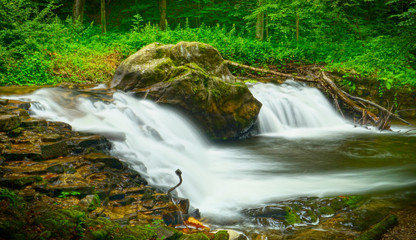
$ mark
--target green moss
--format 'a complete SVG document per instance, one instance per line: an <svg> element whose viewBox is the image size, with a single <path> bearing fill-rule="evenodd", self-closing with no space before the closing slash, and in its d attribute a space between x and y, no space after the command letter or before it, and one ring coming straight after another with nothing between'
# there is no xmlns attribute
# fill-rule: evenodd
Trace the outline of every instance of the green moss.
<svg viewBox="0 0 416 240"><path fill-rule="evenodd" d="M335 214L335 213L334 209L329 206L325 206L320 208L319 207L318 212L322 215L330 215Z"/></svg>
<svg viewBox="0 0 416 240"><path fill-rule="evenodd" d="M101 201L98 195L99 194L94 194L94 196L92 202L91 201L89 208L88 206L88 211L90 211L90 212L95 210L95 209L101 205Z"/></svg>
<svg viewBox="0 0 416 240"><path fill-rule="evenodd" d="M130 226L120 228L112 234L113 239L127 239L142 240L155 239L157 235L154 227L153 227L149 225L145 226L136 226L132 227Z"/></svg>
<svg viewBox="0 0 416 240"><path fill-rule="evenodd" d="M349 206L350 208L354 208L358 207L360 203L363 203L361 202L365 199L361 196L348 196L344 198L342 198L342 202L343 201L345 205Z"/></svg>
<svg viewBox="0 0 416 240"><path fill-rule="evenodd" d="M10 137L16 137L20 135L20 134L26 129L22 127L18 127L8 132L7 135Z"/></svg>
<svg viewBox="0 0 416 240"><path fill-rule="evenodd" d="M397 216L395 215L390 215L382 220L382 221L376 224L363 234L359 237L354 240L373 240L380 239L381 236L389 229L394 226L398 224Z"/></svg>
<svg viewBox="0 0 416 240"><path fill-rule="evenodd" d="M247 79L249 80L244 80L244 83L258 83L258 81L253 79Z"/></svg>
<svg viewBox="0 0 416 240"><path fill-rule="evenodd" d="M24 204L23 198L17 195L13 192L9 190L4 188L0 188L0 200L7 200L12 208L19 208L23 206Z"/></svg>
<svg viewBox="0 0 416 240"><path fill-rule="evenodd" d="M155 58L158 59L163 58L166 54L166 50L162 48L158 48L156 49Z"/></svg>
<svg viewBox="0 0 416 240"><path fill-rule="evenodd" d="M308 209L307 214L310 218L311 223L315 223L318 219L318 217L315 213L314 211L310 210L309 211Z"/></svg>
<svg viewBox="0 0 416 240"><path fill-rule="evenodd" d="M225 230L220 230L222 231L217 231L219 232L215 233L213 240L227 240L229 239L229 235L227 231Z"/></svg>
<svg viewBox="0 0 416 240"><path fill-rule="evenodd" d="M49 231L52 238L68 239L76 237L83 237L85 229L84 225L86 217L86 213L72 208L70 209L66 209L52 210L44 213L40 216L37 216L34 221L35 224L43 226L45 231Z"/></svg>
<svg viewBox="0 0 416 240"><path fill-rule="evenodd" d="M40 182L44 179L42 177L38 176L26 176L28 177L24 177L11 180L10 185L11 183L11 187L16 188L22 188L26 186L30 185L36 182Z"/></svg>
<svg viewBox="0 0 416 240"><path fill-rule="evenodd" d="M178 239L180 240L209 240L209 239L205 234L201 233L196 233L188 235L183 235L183 236Z"/></svg>
<svg viewBox="0 0 416 240"><path fill-rule="evenodd" d="M291 207L287 206L285 209L286 213L285 217L285 221L287 224L292 225L296 224L301 223L301 220L299 216Z"/></svg>
<svg viewBox="0 0 416 240"><path fill-rule="evenodd" d="M26 234L21 233L21 228L26 224L22 222L17 220L1 220L0 223L0 233L1 239L27 239L25 235Z"/></svg>
<svg viewBox="0 0 416 240"><path fill-rule="evenodd" d="M184 75L190 72L190 69L184 66L178 66L180 67L175 67L171 73L170 76L171 76L167 81L171 82L175 81L179 77Z"/></svg>

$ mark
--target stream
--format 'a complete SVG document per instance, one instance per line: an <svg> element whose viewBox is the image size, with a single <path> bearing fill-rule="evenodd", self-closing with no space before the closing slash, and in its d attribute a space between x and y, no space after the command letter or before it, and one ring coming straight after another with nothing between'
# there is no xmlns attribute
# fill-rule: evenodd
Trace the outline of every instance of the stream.
<svg viewBox="0 0 416 240"><path fill-rule="evenodd" d="M263 105L257 124L255 135L247 139L219 144L210 143L191 122L172 109L144 100L139 100L121 92L114 92L109 102L81 94L74 94L75 90L56 88L41 89L27 95L13 96L18 99L32 101L31 115L49 120L68 122L74 130L101 134L110 139L113 145L112 153L141 173L150 184L166 190L177 183L176 169L181 169L184 183L176 190L176 195L189 199L193 208L198 208L204 218L217 227L234 226L238 231L249 226L282 228L279 224L261 224L255 214L244 214L250 209L255 209L297 199L357 194L375 198L388 199L400 205L409 202L416 191L416 132L405 126L393 125L393 133L357 127L342 118L319 91L291 81L281 86L257 83L249 85L251 92ZM95 89L99 95L101 89Z"/></svg>

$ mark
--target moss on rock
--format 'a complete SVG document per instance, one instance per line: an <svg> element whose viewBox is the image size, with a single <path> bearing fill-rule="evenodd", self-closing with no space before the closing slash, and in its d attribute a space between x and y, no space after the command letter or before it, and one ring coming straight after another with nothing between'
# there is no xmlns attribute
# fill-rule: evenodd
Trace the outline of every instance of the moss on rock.
<svg viewBox="0 0 416 240"><path fill-rule="evenodd" d="M219 140L226 139L235 139L246 133L253 126L262 104L254 98L245 84L237 83L218 51L210 45L196 42L181 42L175 45L150 44L128 58L120 64L115 73L111 86L126 91L134 91L137 96L149 98L159 103L174 106L192 118L211 139Z"/></svg>

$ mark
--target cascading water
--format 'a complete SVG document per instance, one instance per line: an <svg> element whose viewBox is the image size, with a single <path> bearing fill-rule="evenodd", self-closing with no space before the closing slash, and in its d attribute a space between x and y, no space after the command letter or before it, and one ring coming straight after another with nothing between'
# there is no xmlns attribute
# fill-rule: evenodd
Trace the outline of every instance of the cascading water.
<svg viewBox="0 0 416 240"><path fill-rule="evenodd" d="M266 84L255 84L251 86L250 90L255 97L263 104L258 119L260 133L276 133L285 131L296 128L313 128L338 127L346 123L333 109L320 91L314 88L307 87L294 81L290 80L279 86L270 83Z"/></svg>
<svg viewBox="0 0 416 240"><path fill-rule="evenodd" d="M189 198L192 205L200 209L203 215L224 217L238 213L242 208L284 198L299 196L317 196L363 192L380 188L392 188L414 184L414 180L402 172L402 167L369 169L365 167L349 168L344 166L346 158L339 149L337 138L342 139L338 134L334 134L335 141L320 143L315 140L300 143L279 138L262 143L262 138L254 138L245 146L210 146L191 123L177 113L149 101L139 100L119 91L114 93L112 102L103 102L96 99L81 97L74 99L64 98L70 90L56 89L42 89L30 95L19 98L34 100L31 110L35 116L71 124L74 130L103 134L113 142L112 154L117 156L139 172L153 185L168 188L178 183L174 173L177 168L182 169L184 182L177 190L179 196ZM346 123L335 114L328 103L315 90L300 86L289 85L278 87L267 84L256 84L250 88L263 104L263 111L260 117L260 128L263 133L298 127L314 127L342 125ZM320 158L320 151L328 151L328 160ZM329 151L329 147L336 150Z"/></svg>

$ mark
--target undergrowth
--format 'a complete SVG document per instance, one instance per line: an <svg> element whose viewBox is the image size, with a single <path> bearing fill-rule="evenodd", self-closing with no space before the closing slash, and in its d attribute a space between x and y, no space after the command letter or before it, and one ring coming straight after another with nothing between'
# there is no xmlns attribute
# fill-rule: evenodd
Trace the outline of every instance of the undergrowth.
<svg viewBox="0 0 416 240"><path fill-rule="evenodd" d="M156 26L148 24L140 28L125 32L108 32L104 35L97 26L90 25L72 24L71 18L64 21L54 17L32 29L31 26L0 29L0 85L51 85L63 82L86 83L106 82L111 80L113 72L121 61L147 44L158 42L166 44L176 43L182 41L197 41L207 43L217 48L224 58L244 64L266 67L270 65L276 66L280 70L284 70L288 64L293 63L300 65L314 63L326 66L326 70L342 73L345 77L354 76L365 79L371 78L379 80L382 86L388 89L405 85L416 86L415 56L411 54L412 49L406 42L399 37L385 36L372 37L367 40L344 39L339 41L310 41L306 40L273 42L269 41L260 41L240 35L236 29L223 27L218 25L214 27L202 26L198 28L179 27L162 31ZM24 36L20 33L25 30ZM15 41L9 41L11 37Z"/></svg>

